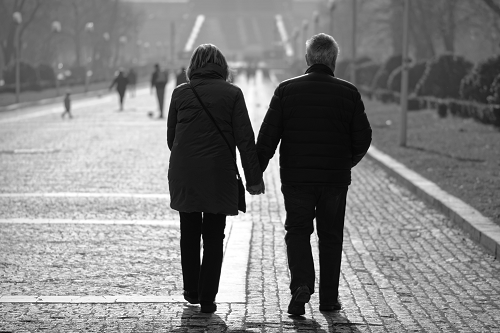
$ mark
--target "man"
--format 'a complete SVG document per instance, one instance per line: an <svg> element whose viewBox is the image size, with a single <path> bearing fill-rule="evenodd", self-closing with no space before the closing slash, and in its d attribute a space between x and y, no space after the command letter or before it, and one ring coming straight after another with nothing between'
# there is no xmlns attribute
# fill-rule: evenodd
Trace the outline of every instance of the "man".
<svg viewBox="0 0 500 333"><path fill-rule="evenodd" d="M305 305L314 291L315 273L310 241L310 237L314 230L313 221L315 217L319 243L319 258L320 270L319 287L320 311L332 311L341 309L338 294L342 249L344 219L347 193L351 180L351 170L365 155L371 142L371 130L359 92L353 84L334 77L335 65L339 50L336 41L330 36L322 33L314 36L306 42L306 62L309 67L305 74L282 82L276 89L258 136L257 149L262 170L265 170L280 141L280 172L286 212L285 228L288 263L291 274L290 288L292 296L287 313L294 315L305 315Z"/></svg>
<svg viewBox="0 0 500 333"><path fill-rule="evenodd" d="M159 105L160 110L160 114L159 119L163 119L164 97L165 91L165 87L167 83L168 79L168 72L160 70L159 64L155 64L155 69L152 75L151 80L151 92L154 86L155 87Z"/></svg>
<svg viewBox="0 0 500 333"><path fill-rule="evenodd" d="M176 86L177 86L183 83L186 83L187 81L185 67L181 67L181 71L177 74L176 79Z"/></svg>

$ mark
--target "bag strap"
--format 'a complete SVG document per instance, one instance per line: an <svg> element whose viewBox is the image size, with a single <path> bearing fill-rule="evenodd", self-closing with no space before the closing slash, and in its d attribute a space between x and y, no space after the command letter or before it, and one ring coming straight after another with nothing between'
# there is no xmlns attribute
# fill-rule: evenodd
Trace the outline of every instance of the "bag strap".
<svg viewBox="0 0 500 333"><path fill-rule="evenodd" d="M227 139L217 124L214 118L205 105L202 101L191 82L189 82L189 84L193 92L201 105L213 123L217 129L219 133L224 140L228 147L235 165L238 178L241 179L241 178L236 161L236 158L230 145Z"/></svg>

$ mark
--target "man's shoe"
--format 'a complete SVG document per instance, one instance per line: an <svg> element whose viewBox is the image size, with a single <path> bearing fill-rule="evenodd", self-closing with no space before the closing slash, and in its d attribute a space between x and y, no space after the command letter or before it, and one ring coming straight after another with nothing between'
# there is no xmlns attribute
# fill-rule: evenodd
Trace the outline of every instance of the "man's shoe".
<svg viewBox="0 0 500 333"><path fill-rule="evenodd" d="M217 309L217 307L215 303L213 302L201 302L201 312L204 313L214 313Z"/></svg>
<svg viewBox="0 0 500 333"><path fill-rule="evenodd" d="M198 296L198 292L194 291L184 291L183 295L185 300L187 301L191 304L199 304Z"/></svg>
<svg viewBox="0 0 500 333"><path fill-rule="evenodd" d="M331 304L320 304L319 309L321 311L334 311L341 310L342 307L339 301L338 300Z"/></svg>
<svg viewBox="0 0 500 333"><path fill-rule="evenodd" d="M292 293L292 298L288 307L288 311L287 312L292 315L301 315L305 314L305 303L308 303L310 299L310 293L311 295L309 288L304 285L299 287Z"/></svg>

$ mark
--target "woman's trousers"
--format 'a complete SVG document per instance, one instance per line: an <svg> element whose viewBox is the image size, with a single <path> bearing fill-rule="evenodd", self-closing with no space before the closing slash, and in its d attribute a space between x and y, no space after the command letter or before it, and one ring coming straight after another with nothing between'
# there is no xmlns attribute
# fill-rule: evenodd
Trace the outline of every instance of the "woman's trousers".
<svg viewBox="0 0 500 333"><path fill-rule="evenodd" d="M181 248L181 261L183 276L184 290L190 292L198 292L199 302L214 302L218 291L223 257L223 244L226 215L196 212L192 213L188 213L180 212L181 236L180 246ZM203 240L203 257L200 261L200 241Z"/></svg>

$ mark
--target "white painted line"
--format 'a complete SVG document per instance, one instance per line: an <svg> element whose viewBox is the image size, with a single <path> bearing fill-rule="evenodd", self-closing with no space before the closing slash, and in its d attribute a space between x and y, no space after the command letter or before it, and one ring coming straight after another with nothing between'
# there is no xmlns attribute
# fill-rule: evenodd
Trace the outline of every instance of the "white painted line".
<svg viewBox="0 0 500 333"><path fill-rule="evenodd" d="M34 303L38 304L59 303L70 303L77 304L94 303L98 304L115 303L173 303L186 302L181 295L171 296L164 296L148 295L144 296L136 295L125 295L85 296L72 295L66 296L27 296L22 295L18 296L0 296L0 303Z"/></svg>
<svg viewBox="0 0 500 333"><path fill-rule="evenodd" d="M224 247L224 258L221 275L219 292L216 301L220 303L246 303L246 282L252 230L252 223L250 217L245 218L242 214L236 217L228 217L226 225L226 235ZM42 296L20 295L0 295L0 303L171 303L186 302L181 295L168 296L115 295L109 296L90 295L86 296L80 295L56 296L48 295ZM116 224L177 226L179 221L133 220L81 220L59 219L0 219L0 223L49 223L98 224Z"/></svg>
<svg viewBox="0 0 500 333"><path fill-rule="evenodd" d="M0 224L91 224L114 225L153 225L168 226L179 225L179 221L173 220L103 220L61 219L39 219L17 218L5 218L0 220Z"/></svg>
<svg viewBox="0 0 500 333"><path fill-rule="evenodd" d="M456 216L460 217L468 226L462 226L468 233L474 236L473 238L488 249L498 259L500 256L500 227L488 218L484 216L478 211L466 203L443 190L436 184L418 174L379 150L372 145L368 152L371 157L394 172L406 181L410 183L426 195L441 203L446 209Z"/></svg>
<svg viewBox="0 0 500 333"><path fill-rule="evenodd" d="M40 197L53 197L74 198L72 197L85 198L87 197L91 198L95 197L100 198L126 198L161 199L170 199L170 195L168 194L142 193L144 194L130 193L97 193L63 192L55 192L53 193L49 192L47 193L0 193L0 198L4 197L7 198L17 198Z"/></svg>
<svg viewBox="0 0 500 333"><path fill-rule="evenodd" d="M250 251L250 246L252 231L252 223L250 219L242 219L240 214L238 217L228 218L228 220L234 220L227 244L222 268L221 277L217 299L218 302L246 302L246 286L247 270Z"/></svg>
<svg viewBox="0 0 500 333"><path fill-rule="evenodd" d="M52 105L47 106L47 109L17 116L11 117L4 119L0 120L0 124L2 124L20 121L39 117L56 113L62 113L63 109L62 104L60 106L56 106ZM98 105L107 102L111 102L113 96L107 96L103 97L97 97L92 99L88 99L78 100L74 102L72 106L72 110L84 107L90 107Z"/></svg>

